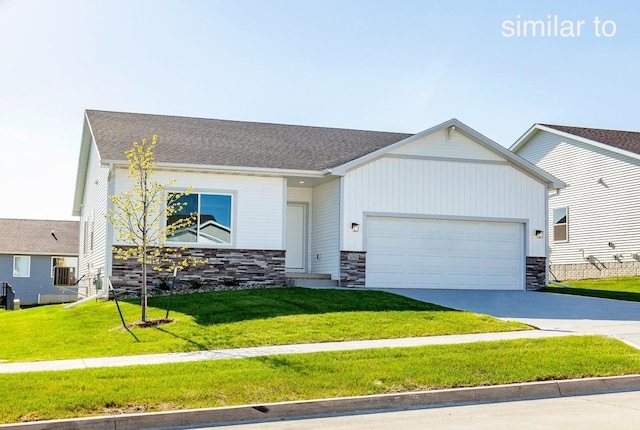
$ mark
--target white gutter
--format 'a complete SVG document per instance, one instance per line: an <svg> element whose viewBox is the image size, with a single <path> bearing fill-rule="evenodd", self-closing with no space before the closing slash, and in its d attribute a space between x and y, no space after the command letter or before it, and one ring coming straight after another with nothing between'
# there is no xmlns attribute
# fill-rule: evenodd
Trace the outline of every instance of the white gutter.
<svg viewBox="0 0 640 430"><path fill-rule="evenodd" d="M158 162L156 167L160 169L177 170L185 171L184 170L208 172L215 172L235 174L249 174L271 176L289 176L312 177L323 178L332 173L330 169L325 169L321 171L315 170L282 169L239 166L213 165L190 164L180 163ZM129 167L129 162L125 160L106 160L101 160L101 165L106 166Z"/></svg>

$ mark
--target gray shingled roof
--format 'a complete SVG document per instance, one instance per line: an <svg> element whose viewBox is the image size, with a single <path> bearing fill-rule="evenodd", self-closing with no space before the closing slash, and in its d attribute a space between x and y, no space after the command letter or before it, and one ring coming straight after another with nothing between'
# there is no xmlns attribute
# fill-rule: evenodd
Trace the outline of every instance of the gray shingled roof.
<svg viewBox="0 0 640 430"><path fill-rule="evenodd" d="M86 110L88 122L102 160L118 161L126 159L124 153L134 142L146 137L149 141L154 133L160 137L155 152L156 161L172 163L322 171L328 168L336 167L411 136L411 134L262 123L143 114Z"/></svg>
<svg viewBox="0 0 640 430"><path fill-rule="evenodd" d="M625 150L640 154L640 132L589 128L579 127L544 124L540 125L578 136Z"/></svg>
<svg viewBox="0 0 640 430"><path fill-rule="evenodd" d="M79 254L79 221L45 220L7 219L0 219L0 253L27 254L47 254L51 255L66 254ZM54 239L51 234L53 229L58 240Z"/></svg>

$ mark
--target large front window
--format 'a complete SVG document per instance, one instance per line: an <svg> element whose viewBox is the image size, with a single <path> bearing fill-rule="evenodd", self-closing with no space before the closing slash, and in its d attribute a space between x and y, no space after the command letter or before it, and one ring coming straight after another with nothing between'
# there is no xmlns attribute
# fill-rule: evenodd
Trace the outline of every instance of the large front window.
<svg viewBox="0 0 640 430"><path fill-rule="evenodd" d="M188 225L180 228L167 238L168 241L219 244L232 244L232 195L226 194L214 194L192 193L176 200L181 206L180 210L167 219L168 226L182 219L189 218L192 214L196 214L195 221Z"/></svg>

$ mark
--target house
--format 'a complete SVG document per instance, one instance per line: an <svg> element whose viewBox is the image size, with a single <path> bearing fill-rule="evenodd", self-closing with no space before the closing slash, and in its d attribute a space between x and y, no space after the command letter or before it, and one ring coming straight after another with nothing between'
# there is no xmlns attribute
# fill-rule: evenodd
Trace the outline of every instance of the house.
<svg viewBox="0 0 640 430"><path fill-rule="evenodd" d="M566 183L566 189L551 193L549 199L549 223L547 227L550 252L550 275L557 280L578 279L618 276L640 275L640 189L640 132L600 129L544 124L535 124L511 147L512 151Z"/></svg>
<svg viewBox="0 0 640 430"><path fill-rule="evenodd" d="M22 304L31 304L73 301L77 296L77 291L70 288L75 281L75 273L77 268L79 239L79 221L11 219L0 219L0 283L5 282L9 283L15 292L15 297ZM58 278L54 278L57 272Z"/></svg>
<svg viewBox="0 0 640 430"><path fill-rule="evenodd" d="M547 226L547 191L564 187L562 182L453 118L417 134L409 134L89 110L85 112L73 213L81 217L80 273L87 294L92 293L91 280L106 274L115 286L139 286L139 270L134 263L113 258L114 231L103 216L110 208L109 196L131 188L125 154L134 141L158 135L156 180L161 183L177 180L176 190L195 187L187 206L200 217L196 227L170 238L176 245L189 244L189 252L209 259L208 265L180 273L179 279L232 280L243 285L283 285L291 276L327 276L340 286L373 288L536 289L546 285L546 242L535 235Z"/></svg>

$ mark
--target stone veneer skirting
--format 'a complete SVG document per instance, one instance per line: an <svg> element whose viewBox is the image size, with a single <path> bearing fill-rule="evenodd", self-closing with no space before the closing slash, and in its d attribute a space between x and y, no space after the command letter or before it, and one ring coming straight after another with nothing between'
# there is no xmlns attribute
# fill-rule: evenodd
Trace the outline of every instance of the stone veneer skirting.
<svg viewBox="0 0 640 430"><path fill-rule="evenodd" d="M560 281L570 280L591 279L614 277L636 276L640 276L640 262L636 261L626 261L621 262L606 262L570 264L550 264L550 279Z"/></svg>
<svg viewBox="0 0 640 430"><path fill-rule="evenodd" d="M340 285L344 287L365 287L366 258L366 252L356 251L341 251L340 256ZM546 257L526 257L526 290L531 291L540 290L546 286Z"/></svg>
<svg viewBox="0 0 640 430"><path fill-rule="evenodd" d="M200 289L229 289L280 286L285 285L285 250L212 249L207 248L189 248L184 252L200 259L209 259L208 263L178 271L175 287L185 289L200 287ZM135 259L123 260L113 258L113 263L111 281L114 287L140 288L142 269ZM151 270L147 272L149 278L148 285L158 284L162 276L167 276L167 272L159 273Z"/></svg>
<svg viewBox="0 0 640 430"><path fill-rule="evenodd" d="M360 251L340 251L340 285L343 287L365 287L366 256L366 252Z"/></svg>
<svg viewBox="0 0 640 430"><path fill-rule="evenodd" d="M526 259L526 291L536 291L546 287L546 257L528 257Z"/></svg>

